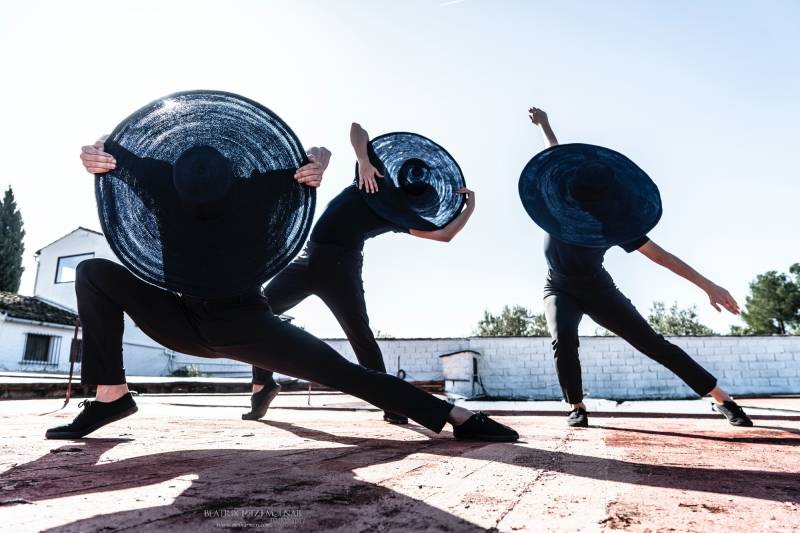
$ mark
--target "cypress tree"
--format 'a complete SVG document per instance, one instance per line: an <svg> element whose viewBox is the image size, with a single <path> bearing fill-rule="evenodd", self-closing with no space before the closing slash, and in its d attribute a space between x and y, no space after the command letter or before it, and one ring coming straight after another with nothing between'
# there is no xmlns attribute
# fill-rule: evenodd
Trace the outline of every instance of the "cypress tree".
<svg viewBox="0 0 800 533"><path fill-rule="evenodd" d="M23 240L25 233L21 214L17 207L12 189L9 187L5 192L0 208L0 291L17 292L19 288L22 274L24 269L22 263L24 248Z"/></svg>

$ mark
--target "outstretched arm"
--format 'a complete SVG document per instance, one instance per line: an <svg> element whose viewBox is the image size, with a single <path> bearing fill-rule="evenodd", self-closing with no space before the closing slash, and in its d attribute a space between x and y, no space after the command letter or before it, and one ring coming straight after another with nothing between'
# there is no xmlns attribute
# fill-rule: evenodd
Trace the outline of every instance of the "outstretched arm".
<svg viewBox="0 0 800 533"><path fill-rule="evenodd" d="M637 250L652 261L668 269L691 282L707 293L711 305L720 313L720 305L733 314L739 314L739 305L726 289L717 285L700 274L690 266L679 258L665 250L651 240Z"/></svg>
<svg viewBox="0 0 800 533"><path fill-rule="evenodd" d="M541 128L545 143L546 149L559 144L554 132L549 122L547 114L539 108L532 107L528 109L530 121Z"/></svg>
<svg viewBox="0 0 800 533"><path fill-rule="evenodd" d="M350 135L350 139L358 161L359 169L359 189L364 188L367 192L372 193L378 192L378 185L376 179L384 177L374 166L369 159L368 151L369 135L358 123L353 122L351 126Z"/></svg>
<svg viewBox="0 0 800 533"><path fill-rule="evenodd" d="M158 186L163 185L164 178L171 174L172 166L166 162L151 158L144 158L137 156L117 143L107 141L108 135L103 135L95 144L82 147L80 157L85 168L90 174L103 174L116 169L118 157L123 161L132 178L154 183Z"/></svg>
<svg viewBox="0 0 800 533"><path fill-rule="evenodd" d="M465 195L466 207L456 218L443 228L432 231L423 231L411 229L409 233L414 236L422 238L444 242L450 242L464 227L474 211L475 207L475 193L467 188L461 188L458 192Z"/></svg>

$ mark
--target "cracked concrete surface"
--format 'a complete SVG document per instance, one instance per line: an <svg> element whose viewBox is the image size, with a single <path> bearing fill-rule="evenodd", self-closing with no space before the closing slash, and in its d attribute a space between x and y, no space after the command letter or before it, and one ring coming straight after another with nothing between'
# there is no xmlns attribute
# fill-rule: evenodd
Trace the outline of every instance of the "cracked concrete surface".
<svg viewBox="0 0 800 533"><path fill-rule="evenodd" d="M738 531L800 531L800 399L750 400L743 402L764 407L754 429L733 428L720 418L710 418L684 413L676 418L663 407L636 415L635 406L626 406L626 416L592 417L592 429L567 430L561 413L517 414L507 410L499 419L521 431L522 441L515 444L462 443L452 440L448 430L437 436L415 425L400 427L383 423L377 410L345 395L314 393L310 407L305 394L282 394L263 422L240 421L249 399L242 395L138 397L139 413L77 441L44 441L44 430L76 415L77 402L52 415L38 416L59 406L57 399L0 402L3 431L0 444L0 526L18 531L215 531L264 529L310 531Z"/></svg>

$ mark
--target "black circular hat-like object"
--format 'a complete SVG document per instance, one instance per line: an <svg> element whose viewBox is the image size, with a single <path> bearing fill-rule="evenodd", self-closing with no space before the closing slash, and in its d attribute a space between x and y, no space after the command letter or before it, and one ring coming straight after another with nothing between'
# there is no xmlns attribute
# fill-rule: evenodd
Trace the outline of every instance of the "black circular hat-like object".
<svg viewBox="0 0 800 533"><path fill-rule="evenodd" d="M361 189L362 196L377 215L403 228L425 231L433 231L444 227L460 213L464 204L464 196L457 191L466 186L462 171L452 156L441 146L429 139L418 134L405 132L394 132L381 135L371 140L368 145L368 153L371 162L384 177L377 180L379 191L373 194ZM359 170L356 162L355 184L359 182Z"/></svg>
<svg viewBox="0 0 800 533"><path fill-rule="evenodd" d="M116 169L97 176L95 188L100 222L107 240L121 263L142 280L164 289L197 297L221 298L241 295L255 290L292 260L306 239L314 213L315 190L293 180L295 170L308 162L302 145L290 128L272 111L252 100L230 93L217 91L186 91L163 97L139 109L119 124L105 142L105 151L116 157Z"/></svg>
<svg viewBox="0 0 800 533"><path fill-rule="evenodd" d="M609 247L631 241L643 236L657 224L662 214L662 205L658 188L645 172L624 155L604 147L575 143L554 146L535 155L523 169L519 182L519 194L524 207L535 223L552 236L567 243L587 247Z"/></svg>

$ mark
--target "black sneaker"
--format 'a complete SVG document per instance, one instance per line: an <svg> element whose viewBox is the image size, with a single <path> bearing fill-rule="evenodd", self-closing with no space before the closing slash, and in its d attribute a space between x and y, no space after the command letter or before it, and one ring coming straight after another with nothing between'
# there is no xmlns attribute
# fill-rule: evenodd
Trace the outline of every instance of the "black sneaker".
<svg viewBox="0 0 800 533"><path fill-rule="evenodd" d="M568 426L573 427L588 427L588 414L586 410L582 407L578 407L569 412L567 419Z"/></svg>
<svg viewBox="0 0 800 533"><path fill-rule="evenodd" d="M512 442L518 440L519 436L517 432L509 427L493 420L481 411L472 415L468 420L461 424L454 427L453 432L454 437L459 440L474 440L483 441Z"/></svg>
<svg viewBox="0 0 800 533"><path fill-rule="evenodd" d="M281 390L281 387L278 383L274 382L272 384L266 385L257 393L252 394L251 399L251 411L247 413L242 414L241 417L244 420L257 420L263 417L266 413L271 403Z"/></svg>
<svg viewBox="0 0 800 533"><path fill-rule="evenodd" d="M70 424L47 429L45 437L49 439L78 439L108 424L126 417L138 411L137 407L130 393L127 393L113 402L104 402L85 400L78 405L84 408Z"/></svg>
<svg viewBox="0 0 800 533"><path fill-rule="evenodd" d="M732 400L728 400L721 404L712 404L712 408L725 416L731 425L742 427L753 427L753 422L746 414L742 408Z"/></svg>
<svg viewBox="0 0 800 533"><path fill-rule="evenodd" d="M408 418L402 415L388 411L384 411L383 419L390 424L397 425L403 425L408 424Z"/></svg>

